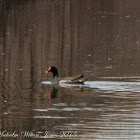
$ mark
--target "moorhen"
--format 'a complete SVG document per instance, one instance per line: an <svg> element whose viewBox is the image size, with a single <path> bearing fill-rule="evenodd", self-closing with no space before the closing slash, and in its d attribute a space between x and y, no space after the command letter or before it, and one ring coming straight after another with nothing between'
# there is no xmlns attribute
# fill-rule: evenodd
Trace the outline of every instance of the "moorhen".
<svg viewBox="0 0 140 140"><path fill-rule="evenodd" d="M85 79L83 74L81 75L76 76L72 77L67 77L60 79L58 79L58 71L56 67L54 66L50 67L49 68L46 72L46 73L51 72L53 73L53 80L51 82L55 84L59 83L70 84L83 84L85 80L86 81L88 79Z"/></svg>

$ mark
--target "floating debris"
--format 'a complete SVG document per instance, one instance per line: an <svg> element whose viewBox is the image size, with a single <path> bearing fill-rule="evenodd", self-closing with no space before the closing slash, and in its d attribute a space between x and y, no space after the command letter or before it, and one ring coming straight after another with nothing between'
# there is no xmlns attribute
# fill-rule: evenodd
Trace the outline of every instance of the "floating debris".
<svg viewBox="0 0 140 140"><path fill-rule="evenodd" d="M112 69L112 65L105 67L107 69Z"/></svg>
<svg viewBox="0 0 140 140"><path fill-rule="evenodd" d="M125 18L130 18L130 15L126 15L128 16L125 16Z"/></svg>

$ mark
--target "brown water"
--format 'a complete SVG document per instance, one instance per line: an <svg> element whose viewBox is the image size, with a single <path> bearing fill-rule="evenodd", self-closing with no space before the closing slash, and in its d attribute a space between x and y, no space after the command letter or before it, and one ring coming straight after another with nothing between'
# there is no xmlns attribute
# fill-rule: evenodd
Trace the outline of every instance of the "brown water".
<svg viewBox="0 0 140 140"><path fill-rule="evenodd" d="M4 140L11 139L65 139L87 140L94 139L109 139L114 140L127 139L140 139L140 62L140 30L139 26L140 18L139 0L128 0L124 2L121 0L60 0L26 0L22 1L18 0L0 0L0 132L0 139ZM50 73L46 76L45 72L51 64L59 68L59 76L62 77L75 75L83 72L90 79L83 85L52 85L50 82L52 76ZM15 133L13 137L9 135Z"/></svg>

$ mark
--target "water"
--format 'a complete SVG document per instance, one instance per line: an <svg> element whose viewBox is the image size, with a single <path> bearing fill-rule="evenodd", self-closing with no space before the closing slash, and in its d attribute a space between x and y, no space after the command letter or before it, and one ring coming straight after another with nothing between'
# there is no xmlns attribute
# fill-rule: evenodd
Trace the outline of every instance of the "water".
<svg viewBox="0 0 140 140"><path fill-rule="evenodd" d="M0 139L5 140L9 139L13 140L18 139L50 139L97 140L119 140L124 139L129 140L140 140L140 62L139 30L140 14L140 0L127 0L127 3L120 0L96 0L98 1L88 0L84 1L78 0L26 0L22 1L14 0L10 1L6 0L0 0L0 92ZM66 84L53 85L51 82L52 74L44 72L53 65L58 68L60 77L66 77L84 73L85 77L89 77L88 81L85 82L84 85Z"/></svg>
<svg viewBox="0 0 140 140"><path fill-rule="evenodd" d="M57 98L53 98L52 102L51 101L51 106L46 106L43 108L39 108L39 107L34 110L36 114L34 118L38 121L46 119L48 120L52 120L51 123L53 123L53 130L58 131L76 131L77 133L76 139L140 139L139 131L140 132L140 116L139 112L140 102L139 98L140 94L140 82L121 82L99 81L87 81L84 86L80 86L74 85L66 87L59 87L57 95ZM51 86L47 83L43 82L44 86ZM59 124L61 120L61 125ZM53 101L56 100L55 103Z"/></svg>
<svg viewBox="0 0 140 140"><path fill-rule="evenodd" d="M70 136L70 139L140 139L140 108L140 82L132 82L110 81L88 81L83 85L76 85L68 86L64 85L56 86L47 81L43 81L35 84L32 89L28 88L19 89L19 91L12 89L7 90L7 92L2 94L1 103L1 129L9 131L11 133L16 131L18 138L24 139L30 136L24 134L28 132L33 133L30 137L30 139L34 139L36 137L43 138L68 139Z"/></svg>

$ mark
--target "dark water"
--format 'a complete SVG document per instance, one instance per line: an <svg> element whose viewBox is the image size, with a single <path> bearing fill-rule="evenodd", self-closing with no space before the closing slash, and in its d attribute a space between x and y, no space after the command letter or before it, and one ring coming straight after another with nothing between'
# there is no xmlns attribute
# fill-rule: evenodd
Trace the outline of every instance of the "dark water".
<svg viewBox="0 0 140 140"><path fill-rule="evenodd" d="M25 139L30 136L20 134L24 131L29 131L30 133L39 134L39 138L46 135L46 139L52 137L56 139L68 139L69 137L72 139L136 139L140 139L140 86L140 82L134 82L94 81L95 82L90 81L85 83L85 85L77 86L74 85L65 87L65 85L61 85L58 89L49 83L51 82L36 83L31 87L26 85L19 88L18 89L18 85L13 85L11 89L5 86L5 90L3 87L3 93L1 93L1 130L6 130L12 133L16 131L19 139ZM31 135L29 139L33 139L36 137Z"/></svg>
<svg viewBox="0 0 140 140"><path fill-rule="evenodd" d="M125 1L119 0L56 0L0 0L0 139L4 140L11 139L65 139L87 140L94 139L110 140L131 139L140 140L140 62L140 30L139 26L140 18L139 0L129 0ZM46 76L45 72L51 64L59 68L59 76L62 77L75 75L83 72L90 79L83 85L52 85L50 82L52 76L50 73Z"/></svg>

